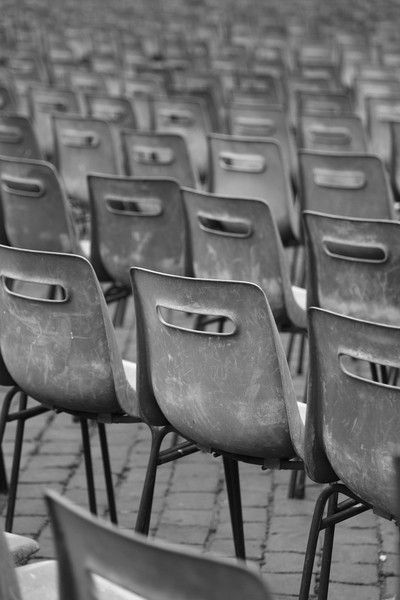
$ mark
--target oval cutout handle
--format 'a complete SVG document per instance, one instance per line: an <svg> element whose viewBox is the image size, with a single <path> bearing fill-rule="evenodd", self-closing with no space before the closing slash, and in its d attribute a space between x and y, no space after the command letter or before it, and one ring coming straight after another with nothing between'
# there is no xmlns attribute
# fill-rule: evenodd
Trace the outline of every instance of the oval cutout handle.
<svg viewBox="0 0 400 600"><path fill-rule="evenodd" d="M264 158L262 155L250 154L242 154L224 151L219 153L219 166L225 170L242 172L253 173L261 173L265 171L266 167L266 163Z"/></svg>
<svg viewBox="0 0 400 600"><path fill-rule="evenodd" d="M392 118L396 119L400 118L400 103L395 105L388 106L382 105L378 105L376 108L376 115L378 120L386 121L390 121Z"/></svg>
<svg viewBox="0 0 400 600"><path fill-rule="evenodd" d="M150 217L160 216L163 211L163 207L161 199L156 197L134 197L136 198L116 195L107 195L105 198L106 207L109 212L123 216Z"/></svg>
<svg viewBox="0 0 400 600"><path fill-rule="evenodd" d="M375 357L368 355L360 356L360 353L342 352L344 351L338 353L338 359L340 370L347 376L360 382L362 382L379 387L395 389L399 390L400 388L396 383L389 383L385 381L378 381L372 376L371 369L372 365L376 368L379 367L387 374L389 370L394 370L398 371L400 368L400 363L388 362L382 363ZM398 381L396 377L394 381Z"/></svg>
<svg viewBox="0 0 400 600"><path fill-rule="evenodd" d="M178 109L166 109L159 109L158 114L160 121L161 125L177 125L181 126L186 127L192 126L195 122L194 116L192 112L188 110Z"/></svg>
<svg viewBox="0 0 400 600"><path fill-rule="evenodd" d="M168 147L163 147L141 146L136 145L132 147L133 153L133 158L137 163L146 164L155 164L166 165L171 164L174 160L175 156L173 150Z"/></svg>
<svg viewBox="0 0 400 600"><path fill-rule="evenodd" d="M340 103L332 100L314 99L307 99L304 103L305 107L303 112L316 112L329 114L334 115L341 113L343 109Z"/></svg>
<svg viewBox="0 0 400 600"><path fill-rule="evenodd" d="M41 100L36 102L36 109L40 112L48 113L55 112L67 112L68 108L67 104L63 101L57 100L51 101Z"/></svg>
<svg viewBox="0 0 400 600"><path fill-rule="evenodd" d="M122 120L126 114L126 110L121 106L113 105L103 102L94 102L92 105L92 114L97 118L103 119L107 121L117 122Z"/></svg>
<svg viewBox="0 0 400 600"><path fill-rule="evenodd" d="M322 242L325 253L334 258L356 262L373 263L377 264L386 262L388 258L388 250L386 246L381 245L361 244L346 242L329 238L323 238Z"/></svg>
<svg viewBox="0 0 400 600"><path fill-rule="evenodd" d="M233 219L199 212L197 215L200 229L208 233L216 235L228 237L245 238L250 237L253 232L251 222L247 220Z"/></svg>
<svg viewBox="0 0 400 600"><path fill-rule="evenodd" d="M345 170L337 170L325 168L315 168L313 171L314 181L317 186L322 187L345 189L362 189L366 184L366 175L363 171Z"/></svg>
<svg viewBox="0 0 400 600"><path fill-rule="evenodd" d="M60 137L62 142L65 146L77 148L91 148L96 147L100 144L100 140L96 133L91 131L83 131L71 129L65 129L61 131Z"/></svg>
<svg viewBox="0 0 400 600"><path fill-rule="evenodd" d="M23 300L32 301L48 304L57 304L66 303L70 298L68 292L65 287L57 283L49 281L45 283L42 281L31 281L14 278L6 277L2 274L1 279L2 286L5 292L9 295ZM32 289L32 293L27 292L23 293L18 292L13 289L15 283L19 283L28 284L27 288ZM55 291L52 298L48 298L48 292L49 286L53 287ZM46 297L39 296L37 291L42 289L45 294L46 292Z"/></svg>
<svg viewBox="0 0 400 600"><path fill-rule="evenodd" d="M266 137L270 137L275 134L277 129L276 124L274 120L269 118L262 118L252 117L238 116L235 120L238 127L245 130L257 130L258 135L262 135Z"/></svg>
<svg viewBox="0 0 400 600"><path fill-rule="evenodd" d="M45 188L41 180L33 178L17 177L9 175L1 175L1 189L5 192L11 194L25 197L38 198L42 196Z"/></svg>
<svg viewBox="0 0 400 600"><path fill-rule="evenodd" d="M4 125L0 125L0 142L13 144L17 144L21 142L23 138L23 134L22 130L18 127Z"/></svg>
<svg viewBox="0 0 400 600"><path fill-rule="evenodd" d="M162 325L171 329L186 333L205 336L224 337L230 337L236 334L238 330L238 326L233 320L231 315L210 313L208 310L193 312L190 307L186 310L179 309L173 306L162 305L158 304L156 308L158 318ZM181 321L183 315L187 315L188 311L193 316L195 316L197 322L199 317L204 319L207 323L223 321L224 326L222 331L212 331L200 329L196 329L191 327L184 327L173 322L172 319L175 315L178 321Z"/></svg>
<svg viewBox="0 0 400 600"><path fill-rule="evenodd" d="M309 128L309 133L314 143L324 145L347 146L351 144L351 135L348 129L344 127L329 127L316 125Z"/></svg>

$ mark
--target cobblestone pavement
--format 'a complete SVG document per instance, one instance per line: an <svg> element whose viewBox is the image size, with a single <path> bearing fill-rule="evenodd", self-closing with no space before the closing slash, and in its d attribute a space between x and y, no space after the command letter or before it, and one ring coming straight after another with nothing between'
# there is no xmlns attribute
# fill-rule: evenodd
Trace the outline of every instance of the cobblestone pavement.
<svg viewBox="0 0 400 600"><path fill-rule="evenodd" d="M298 595L305 547L314 503L321 487L307 480L304 500L288 500L287 495L290 473L263 471L256 466L241 464L240 468L248 561L257 565L277 598L290 598ZM157 480L151 533L156 537L186 545L200 551L233 556L233 547L221 460L203 452L160 467ZM84 466L82 458L79 426L69 415L48 413L27 422L14 532L34 537L40 545L39 558L48 558L54 555L51 530L42 497L44 490L52 487L83 506L87 505ZM382 599L394 594L397 574L397 530L393 524L368 512L338 526L336 530L329 600L348 598L367 600ZM144 478L149 448L149 432L145 425L108 425L108 432L120 526L130 529L134 524ZM98 495L99 513L107 515L97 431L93 426L92 431L93 451ZM125 328L118 330L118 338L124 357L134 360L135 350L133 316L129 313ZM7 428L4 447L8 467L11 461L14 427L11 423ZM295 383L299 398L303 395L304 376L295 376ZM318 563L315 569L318 576Z"/></svg>

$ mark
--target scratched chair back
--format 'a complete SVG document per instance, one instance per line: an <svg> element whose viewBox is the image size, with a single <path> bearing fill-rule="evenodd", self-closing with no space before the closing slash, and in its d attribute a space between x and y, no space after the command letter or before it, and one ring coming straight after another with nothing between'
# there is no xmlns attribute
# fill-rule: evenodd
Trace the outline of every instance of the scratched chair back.
<svg viewBox="0 0 400 600"><path fill-rule="evenodd" d="M366 152L368 148L365 130L360 118L352 115L314 115L304 114L299 117L298 140L298 147L310 150L317 150L337 152L357 152L361 153Z"/></svg>
<svg viewBox="0 0 400 600"><path fill-rule="evenodd" d="M312 479L321 483L339 479L356 495L384 516L398 519L400 515L399 505L397 500L395 471L392 457L398 443L398 433L400 425L400 388L373 380L365 366L369 363L399 369L398 349L400 341L400 328L361 320L312 307L309 312L309 336L311 363L305 441L305 465Z"/></svg>
<svg viewBox="0 0 400 600"><path fill-rule="evenodd" d="M205 600L241 600L245 596L257 600L269 600L269 593L259 575L238 563L195 553L178 546L148 539L141 535L121 530L91 515L54 492L50 491L45 496L52 523L59 567L59 578L60 600L82 600L100 598L106 596L155 600L162 598Z"/></svg>
<svg viewBox="0 0 400 600"><path fill-rule="evenodd" d="M68 115L57 115L53 115L56 144L56 163L63 178L68 196L84 205L88 203L87 173L91 172L110 174L118 174L120 170L120 164L110 125L105 121L93 118Z"/></svg>
<svg viewBox="0 0 400 600"><path fill-rule="evenodd" d="M121 406L127 393L127 384L103 294L92 267L88 261L81 256L25 250L1 246L0 295L2 310L0 321L0 346L5 364L11 375L22 390L33 398L49 407L85 413L121 413ZM57 286L57 293L51 298L44 294L42 285L47 292L49 286Z"/></svg>
<svg viewBox="0 0 400 600"><path fill-rule="evenodd" d="M400 222L371 219L367 220L362 219L339 217L306 211L304 215L304 225L308 262L308 302L310 306L317 306L347 315L393 325L400 323L399 288L397 273L400 266Z"/></svg>
<svg viewBox="0 0 400 600"><path fill-rule="evenodd" d="M211 167L210 168L210 192L238 197L249 197L263 199L267 201L276 220L281 237L285 244L296 237L297 227L293 210L293 201L289 173L289 166L284 163L282 150L278 142L270 138L260 138L210 134L209 138Z"/></svg>
<svg viewBox="0 0 400 600"><path fill-rule="evenodd" d="M35 250L63 252L78 252L78 244L69 205L56 170L50 163L37 160L0 157L0 186L1 200L5 229L8 241L13 246Z"/></svg>
<svg viewBox="0 0 400 600"><path fill-rule="evenodd" d="M134 300L138 322L138 391L142 412L150 422L162 424L168 422L180 433L203 448L237 455L275 459L294 456L288 423L288 413L299 416L289 371L275 323L265 295L259 287L251 283L186 278L157 273L135 268L131 270ZM224 332L197 330L190 323L185 313L226 318Z"/></svg>
<svg viewBox="0 0 400 600"><path fill-rule="evenodd" d="M0 113L0 155L14 157L41 159L42 155L37 138L31 123L27 118L19 115L13 114Z"/></svg>
<svg viewBox="0 0 400 600"><path fill-rule="evenodd" d="M189 153L187 143L184 137L178 134L170 133L139 132L131 130L121 132L123 150L125 161L126 174L141 177L159 177L174 178L181 186L196 187L196 178L193 165Z"/></svg>
<svg viewBox="0 0 400 600"><path fill-rule="evenodd" d="M388 178L382 161L376 156L361 154L334 153L299 150L300 198L303 210L309 210L350 217L389 219L394 218L393 198Z"/></svg>
<svg viewBox="0 0 400 600"><path fill-rule="evenodd" d="M130 286L129 268L133 266L140 266L168 273L185 274L187 261L186 240L186 231L180 187L176 181L171 179L155 178L151 179L89 175L88 180L91 201L92 223L92 239L91 250L93 264L100 262L113 281Z"/></svg>

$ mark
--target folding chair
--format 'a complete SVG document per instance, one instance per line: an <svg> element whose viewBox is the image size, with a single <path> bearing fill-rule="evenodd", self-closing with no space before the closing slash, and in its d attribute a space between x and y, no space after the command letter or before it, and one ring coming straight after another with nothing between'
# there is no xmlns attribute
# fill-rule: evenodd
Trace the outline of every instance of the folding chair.
<svg viewBox="0 0 400 600"><path fill-rule="evenodd" d="M282 151L278 142L270 138L263 138L232 136L217 134L209 134L209 142L211 167L210 168L210 191L217 194L228 195L236 197L257 198L263 199L268 202L277 224L284 245L290 245L296 243L298 232L298 227L294 213L292 193L289 174L289 165L284 164Z"/></svg>
<svg viewBox="0 0 400 600"><path fill-rule="evenodd" d="M70 599L73 588L75 600L83 600L93 595L93 589L96 596L117 598L128 594L138 598L160 598L173 597L177 599L192 598L198 600L209 600L217 597L221 600L240 600L245 596L257 600L269 600L269 594L259 575L241 564L192 552L181 547L148 539L136 534L124 532L92 516L54 492L47 492L46 499L51 519L59 564L59 578L60 600Z"/></svg>
<svg viewBox="0 0 400 600"><path fill-rule="evenodd" d="M175 431L201 449L222 454L224 464L236 556L245 558L238 464L238 459L269 468L300 469L301 465L295 454L301 457L303 422L305 415L305 405L297 403L290 374L274 319L265 296L259 287L250 283L186 278L133 268L131 273L138 328L138 396L144 420L152 425L152 446L135 531L148 533L157 467L163 462L159 447L167 432ZM206 331L174 323L174 312L226 318L225 331Z"/></svg>
<svg viewBox="0 0 400 600"><path fill-rule="evenodd" d="M169 133L135 132L137 131L123 130L121 134L123 155L125 160L125 169L127 174L142 177L163 177L176 179L181 186L196 187L196 177L185 138L181 135Z"/></svg>

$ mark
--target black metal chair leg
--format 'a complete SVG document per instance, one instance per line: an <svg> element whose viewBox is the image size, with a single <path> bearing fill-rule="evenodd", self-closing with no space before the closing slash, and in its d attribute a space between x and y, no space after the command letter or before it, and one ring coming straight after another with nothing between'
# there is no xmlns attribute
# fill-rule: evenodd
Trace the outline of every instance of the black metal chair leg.
<svg viewBox="0 0 400 600"><path fill-rule="evenodd" d="M300 591L299 596L299 600L308 600L309 598L313 569L321 524L326 504L332 495L337 493L334 488L328 487L323 490L317 499L310 528L310 529L305 556Z"/></svg>
<svg viewBox="0 0 400 600"><path fill-rule="evenodd" d="M98 423L98 428L100 443L106 489L109 512L111 522L118 524L116 506L112 475L110 459L105 424L103 423Z"/></svg>
<svg viewBox="0 0 400 600"><path fill-rule="evenodd" d="M25 419L19 418L17 422L14 446L14 450L9 488L5 525L5 531L10 532L12 531L17 493L19 479L19 475L25 424ZM21 411L26 409L27 403L27 395L21 391L19 402L19 410Z"/></svg>
<svg viewBox="0 0 400 600"><path fill-rule="evenodd" d="M245 560L245 547L241 498L238 460L237 461L225 456L224 455L223 460L228 498L234 542L236 557Z"/></svg>
<svg viewBox="0 0 400 600"><path fill-rule="evenodd" d="M295 338L296 334L294 333L290 333L289 336L289 340L288 345L286 351L286 356L289 367L290 365L290 364L294 347Z"/></svg>
<svg viewBox="0 0 400 600"><path fill-rule="evenodd" d="M288 492L288 499L303 499L305 495L305 474L304 470L293 470L291 474Z"/></svg>
<svg viewBox="0 0 400 600"><path fill-rule="evenodd" d="M171 430L167 427L151 427L151 432L152 440L150 453L145 480L141 497L139 509L135 527L136 532L148 535L150 524L154 492L160 447L165 436Z"/></svg>
<svg viewBox="0 0 400 600"><path fill-rule="evenodd" d="M325 532L320 574L318 589L318 600L326 600L328 595L328 591L330 575L335 527L335 523L326 528ZM329 497L327 513L328 516L334 514L337 508L338 494L337 492Z"/></svg>
<svg viewBox="0 0 400 600"><path fill-rule="evenodd" d="M93 466L91 454L90 438L89 433L87 420L84 418L80 419L82 439L87 485L88 498L89 504L89 509L91 513L97 515L97 509L95 487L93 471Z"/></svg>
<svg viewBox="0 0 400 600"><path fill-rule="evenodd" d="M15 395L19 391L18 387L14 386L8 391L3 400L0 415L0 494L8 494L8 486L7 473L5 467L4 457L2 449L2 444L9 412L11 404Z"/></svg>
<svg viewBox="0 0 400 600"><path fill-rule="evenodd" d="M1 446L0 447L0 494L7 494L8 490L8 481L3 452Z"/></svg>
<svg viewBox="0 0 400 600"><path fill-rule="evenodd" d="M119 299L116 304L116 307L113 320L114 327L122 327L123 325L126 310L128 297L124 297L124 298Z"/></svg>
<svg viewBox="0 0 400 600"><path fill-rule="evenodd" d="M301 332L300 337L300 345L298 357L297 368L297 375L302 375L303 373L303 366L305 351L304 353L305 348L306 334Z"/></svg>

